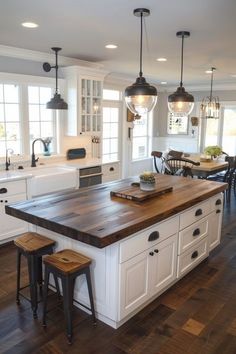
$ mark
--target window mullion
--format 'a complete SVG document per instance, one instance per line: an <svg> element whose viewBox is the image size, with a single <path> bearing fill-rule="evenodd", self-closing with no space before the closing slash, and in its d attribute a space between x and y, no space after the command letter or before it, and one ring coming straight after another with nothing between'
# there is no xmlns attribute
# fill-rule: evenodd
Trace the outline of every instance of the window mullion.
<svg viewBox="0 0 236 354"><path fill-rule="evenodd" d="M29 128L29 119L28 100L28 85L23 83L20 87L20 116L21 128L21 132L22 144L21 142L22 149L22 153L25 154L30 154L30 147Z"/></svg>

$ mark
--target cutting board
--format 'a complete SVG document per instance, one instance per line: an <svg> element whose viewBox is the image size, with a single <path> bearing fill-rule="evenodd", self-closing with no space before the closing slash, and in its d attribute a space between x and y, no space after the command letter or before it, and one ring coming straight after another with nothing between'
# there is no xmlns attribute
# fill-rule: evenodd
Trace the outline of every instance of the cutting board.
<svg viewBox="0 0 236 354"><path fill-rule="evenodd" d="M112 196L114 196L122 198L139 202L141 202L151 198L156 197L165 193L173 191L173 187L169 185L159 185L157 181L156 186L155 190L149 191L142 191L139 186L133 186L131 185L125 188L119 189L121 190L111 191L110 194Z"/></svg>

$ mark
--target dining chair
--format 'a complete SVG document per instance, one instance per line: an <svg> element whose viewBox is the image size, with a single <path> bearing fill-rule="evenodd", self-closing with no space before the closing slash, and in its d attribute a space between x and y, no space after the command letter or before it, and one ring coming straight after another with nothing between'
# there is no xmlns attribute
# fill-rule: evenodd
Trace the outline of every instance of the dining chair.
<svg viewBox="0 0 236 354"><path fill-rule="evenodd" d="M184 157L183 156L183 152L174 150L170 150L168 153L168 158L176 158L176 159Z"/></svg>
<svg viewBox="0 0 236 354"><path fill-rule="evenodd" d="M164 173L164 163L165 159L162 152L158 151L152 151L151 154L152 157L153 155L154 162L154 166L157 173Z"/></svg>
<svg viewBox="0 0 236 354"><path fill-rule="evenodd" d="M192 168L194 166L199 166L201 162L197 162L186 158L168 158L165 162L165 173L168 174L181 176L186 177L192 177L193 179Z"/></svg>

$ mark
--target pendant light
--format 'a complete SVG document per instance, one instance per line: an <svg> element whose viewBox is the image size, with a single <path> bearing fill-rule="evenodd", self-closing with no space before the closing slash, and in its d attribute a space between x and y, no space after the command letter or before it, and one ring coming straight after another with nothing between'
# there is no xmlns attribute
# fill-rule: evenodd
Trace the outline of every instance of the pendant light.
<svg viewBox="0 0 236 354"><path fill-rule="evenodd" d="M140 43L140 67L139 76L136 80L136 82L129 86L125 89L125 101L128 108L134 115L141 115L152 111L156 104L157 100L157 91L155 87L147 83L145 78L143 77L142 66L142 49L143 27L143 17L149 16L150 12L148 9L142 8L138 8L133 11L133 14L141 19Z"/></svg>
<svg viewBox="0 0 236 354"><path fill-rule="evenodd" d="M54 68L56 72L56 86L55 93L52 99L48 102L47 101L46 108L48 109L67 110L68 108L68 104L62 99L60 94L58 92L58 52L62 49L57 47L52 47L51 49L55 52L56 62L55 66L52 66L48 63L47 62L43 63L43 68L45 72L50 72L51 69Z"/></svg>
<svg viewBox="0 0 236 354"><path fill-rule="evenodd" d="M219 99L216 95L216 97L213 97L212 93L213 87L213 74L216 69L217 68L213 67L211 69L211 83L210 96L203 98L201 105L201 118L210 119L219 119L220 107Z"/></svg>
<svg viewBox="0 0 236 354"><path fill-rule="evenodd" d="M180 85L175 92L168 97L168 107L170 112L174 114L179 113L177 114L188 115L191 113L194 105L194 97L186 91L184 87L183 86L183 54L184 42L184 38L188 38L190 36L190 32L186 31L180 31L176 33L177 38L182 38L181 57L181 74Z"/></svg>

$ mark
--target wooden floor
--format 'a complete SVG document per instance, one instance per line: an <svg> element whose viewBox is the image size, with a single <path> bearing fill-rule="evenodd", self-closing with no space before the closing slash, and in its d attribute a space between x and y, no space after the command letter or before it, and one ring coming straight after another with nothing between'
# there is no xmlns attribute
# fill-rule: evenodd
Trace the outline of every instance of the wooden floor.
<svg viewBox="0 0 236 354"><path fill-rule="evenodd" d="M236 202L232 195L231 206L225 208L222 243L213 253L210 257L165 293L116 331L99 321L97 327L93 328L90 316L79 310L75 309L74 338L73 344L69 346L66 341L64 331L63 312L57 309L49 313L48 327L47 332L42 328L40 315L38 320L34 320L28 303L24 299L19 307L15 304L16 258L14 246L9 244L0 248L0 354L6 353L10 354L27 353L59 354L64 353L89 354L123 354L127 353L144 354L236 354ZM24 267L24 277L26 282L27 276L26 267Z"/></svg>

